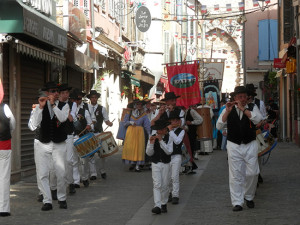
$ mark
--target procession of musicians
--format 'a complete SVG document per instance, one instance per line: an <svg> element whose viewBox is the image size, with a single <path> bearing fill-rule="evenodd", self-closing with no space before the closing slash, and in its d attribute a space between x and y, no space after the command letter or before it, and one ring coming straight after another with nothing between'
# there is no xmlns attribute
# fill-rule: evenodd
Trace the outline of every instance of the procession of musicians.
<svg viewBox="0 0 300 225"><path fill-rule="evenodd" d="M270 150L276 139L276 128L268 118L268 114L277 119L277 111L266 107L263 101L256 99L255 87L251 84L244 86L237 86L227 99L222 99L219 113L214 111L204 102L193 104L186 108L176 104L177 99L181 97L173 92L167 92L162 100L156 101L147 98L134 100L124 109L116 139L123 140L122 147L118 146L112 133L102 127L111 127L114 122L109 120L107 109L98 103L100 95L96 90L85 93L66 84L58 84L54 82L47 82L37 93L37 101L33 103L32 110L28 123L30 130L35 132L34 145L34 157L36 166L37 188L37 201L41 202L41 211L51 211L55 206L52 201L58 201L58 207L63 210L68 208L67 197L80 194L80 188L88 188L91 181L99 179L109 179L106 169L108 167L106 159L121 149L121 160L129 171L140 173L151 170L153 183L153 208L149 209L149 213L155 214L168 213L167 204L180 205L180 175L191 175L197 173L197 164L198 158L212 153L214 149L221 149L227 151L229 171L229 181L232 211L242 211L245 203L248 208L255 208L254 199L257 184L263 182L261 159L265 153ZM0 179L0 216L10 216L10 203L11 133L15 126L15 120L7 104L0 103L0 166L1 170Z"/></svg>

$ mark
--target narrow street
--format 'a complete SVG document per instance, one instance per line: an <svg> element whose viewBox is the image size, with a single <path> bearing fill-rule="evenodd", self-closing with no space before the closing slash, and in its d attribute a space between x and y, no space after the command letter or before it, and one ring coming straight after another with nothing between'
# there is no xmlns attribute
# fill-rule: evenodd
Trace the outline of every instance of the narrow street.
<svg viewBox="0 0 300 225"><path fill-rule="evenodd" d="M181 175L181 192L179 205L168 204L168 214L152 215L151 210L153 206L151 171L144 171L140 173L131 172L121 163L121 151L107 159L107 180L99 178L91 182L88 188L81 187L74 196L68 196L68 210L60 209L54 200L52 211L44 212L40 210L42 204L35 201L38 193L35 176L11 185L11 210L12 216L7 218L1 218L1 224L97 224L118 225L122 224L133 225L168 224L186 225L197 224L210 224L214 225L223 224L231 225L236 224L265 224L280 225L285 224L294 225L299 224L300 209L298 205L300 198L300 149L292 143L280 143L272 153L267 164L263 168L262 174L265 182L259 185L255 200L255 209L249 209L245 206L243 212L233 212L230 200L228 181L228 172L226 156L226 152L217 150L207 156L199 156L197 175Z"/></svg>

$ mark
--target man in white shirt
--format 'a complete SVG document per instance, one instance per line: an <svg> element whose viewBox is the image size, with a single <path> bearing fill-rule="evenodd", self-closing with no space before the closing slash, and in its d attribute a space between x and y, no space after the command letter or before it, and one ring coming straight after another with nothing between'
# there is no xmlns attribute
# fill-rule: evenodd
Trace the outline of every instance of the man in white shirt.
<svg viewBox="0 0 300 225"><path fill-rule="evenodd" d="M229 170L229 181L231 197L231 201L233 206L233 211L243 211L244 198L246 201L246 205L250 208L254 208L254 199L257 183L257 178L259 173L258 156L258 146L256 140L256 129L255 125L262 120L262 116L256 105L252 104L247 104L248 99L247 90L244 86L235 87L234 92L230 94L235 100L227 103L226 104L226 109L223 110L217 122L217 129L222 129L227 124L228 133L227 134L227 147Z"/></svg>
<svg viewBox="0 0 300 225"><path fill-rule="evenodd" d="M99 94L96 90L91 90L89 94L88 93L87 98L89 98L91 103L88 106L91 117L94 127L93 131L95 135L97 135L103 131L102 123L104 122L107 125L111 127L113 124L109 119L107 113L106 108L97 103L100 96L100 92ZM93 154L93 156L89 158L89 166L90 180L96 180L97 176L97 173L95 161L95 157ZM100 156L101 162L101 166L100 171L102 179L106 179L107 175L106 176L105 165L106 159L105 157L101 158Z"/></svg>

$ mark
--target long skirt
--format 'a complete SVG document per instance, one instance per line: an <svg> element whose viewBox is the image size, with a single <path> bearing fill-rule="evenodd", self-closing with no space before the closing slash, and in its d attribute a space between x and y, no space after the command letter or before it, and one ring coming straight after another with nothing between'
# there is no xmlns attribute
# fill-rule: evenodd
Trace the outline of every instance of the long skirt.
<svg viewBox="0 0 300 225"><path fill-rule="evenodd" d="M145 158L145 139L144 130L142 126L129 126L127 129L126 135L123 148L122 155L122 159L125 163L130 164L136 164L141 165L139 164L144 164Z"/></svg>

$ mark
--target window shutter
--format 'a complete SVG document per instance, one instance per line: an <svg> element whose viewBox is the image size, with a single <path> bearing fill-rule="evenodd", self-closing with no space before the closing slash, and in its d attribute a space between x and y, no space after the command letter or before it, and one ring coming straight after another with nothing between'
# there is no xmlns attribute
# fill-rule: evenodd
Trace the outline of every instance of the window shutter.
<svg viewBox="0 0 300 225"><path fill-rule="evenodd" d="M270 60L273 60L274 58L278 58L278 21L276 20L270 20Z"/></svg>
<svg viewBox="0 0 300 225"><path fill-rule="evenodd" d="M270 53L269 46L269 31L268 20L260 20L259 23L259 28L258 26L259 32L259 59L260 61L269 60L269 51Z"/></svg>

